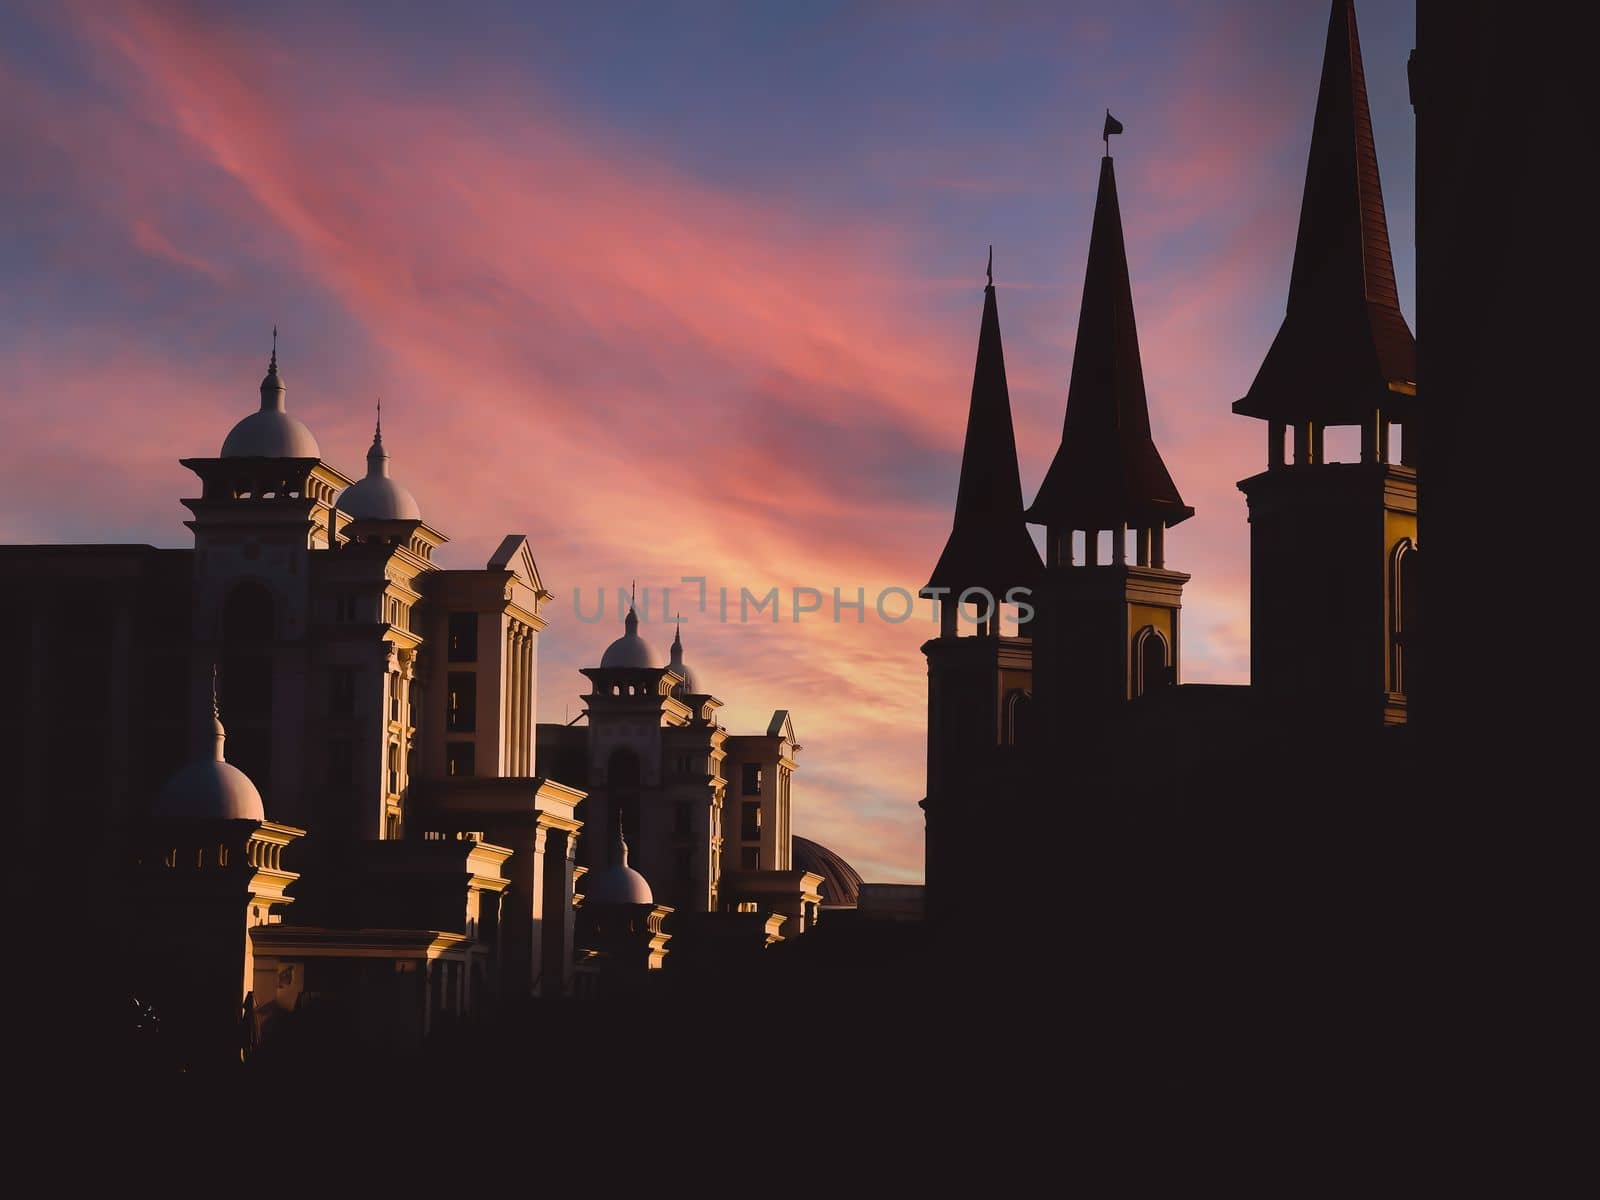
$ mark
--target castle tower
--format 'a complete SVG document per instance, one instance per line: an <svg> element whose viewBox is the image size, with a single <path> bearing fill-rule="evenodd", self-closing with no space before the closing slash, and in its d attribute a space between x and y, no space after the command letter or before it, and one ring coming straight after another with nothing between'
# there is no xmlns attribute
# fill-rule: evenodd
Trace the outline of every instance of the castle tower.
<svg viewBox="0 0 1600 1200"><path fill-rule="evenodd" d="M137 842L133 892L139 918L127 926L132 941L125 960L136 965L133 989L156 1010L175 1058L190 1068L239 1062L256 1038L255 969L251 930L278 921L292 900L286 890L299 877L282 866L283 851L304 834L301 829L266 821L260 793L244 773L224 759L225 736L214 693L202 751L164 784Z"/></svg>
<svg viewBox="0 0 1600 1200"><path fill-rule="evenodd" d="M326 740L311 756L326 755L326 769L317 777L324 795L318 814L320 820L363 840L403 836L404 800L409 788L418 725L424 698L418 672L422 622L413 618L434 567L430 555L449 539L426 524L413 494L390 475L390 457L382 441L381 412L367 456L367 474L337 496L337 554L317 555L313 567L320 595L333 595L333 611L318 622L319 661L334 684L327 703Z"/></svg>
<svg viewBox="0 0 1600 1200"><path fill-rule="evenodd" d="M193 620L194 653L191 658L191 720L202 721L208 702L208 664L220 662L223 705L229 711L235 760L259 787L273 815L304 823L310 814L298 808L306 765L308 723L298 718L304 683L310 668L309 641L313 619L309 552L335 545L339 534L334 500L352 481L322 461L318 442L309 429L285 409L286 390L277 365L275 330L273 353L260 387L260 407L235 423L217 457L180 460L202 481L201 496L182 501L193 515L186 523L194 533Z"/></svg>
<svg viewBox="0 0 1600 1200"><path fill-rule="evenodd" d="M1373 726L1405 721L1405 638L1415 605L1417 485L1414 438L1404 440L1402 462L1393 462L1391 426L1412 421L1415 395L1415 341L1399 308L1353 6L1348 0L1332 4L1285 319L1250 389L1232 410L1268 422L1268 470L1238 483L1250 503L1252 678L1254 690L1279 711L1313 709L1318 720ZM1359 427L1359 462L1328 462L1326 429Z"/></svg>
<svg viewBox="0 0 1600 1200"><path fill-rule="evenodd" d="M1024 524L1021 487L992 270L992 256L979 337L953 528L922 595L939 603L940 635L921 646L928 661L929 686L925 872L931 916L948 916L964 863L970 863L970 803L975 793L1021 785L1021 755L1032 695L1031 644L1028 636L1001 637L1001 608L1009 601L1024 615L1041 570L1038 554ZM961 637L962 618L973 621L972 632Z"/></svg>
<svg viewBox="0 0 1600 1200"><path fill-rule="evenodd" d="M1152 439L1112 157L1102 159L1062 441L1026 519L1046 527L1045 575L1032 624L1035 692L1043 744L1115 715L1124 703L1178 680L1181 645L1179 617L1185 575L1165 568L1165 529L1191 517Z"/></svg>

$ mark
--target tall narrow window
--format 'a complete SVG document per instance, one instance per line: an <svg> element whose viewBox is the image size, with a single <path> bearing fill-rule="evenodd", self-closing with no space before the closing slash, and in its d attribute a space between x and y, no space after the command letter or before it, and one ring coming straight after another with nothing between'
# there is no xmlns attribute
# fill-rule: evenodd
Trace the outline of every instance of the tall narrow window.
<svg viewBox="0 0 1600 1200"><path fill-rule="evenodd" d="M760 795L762 784L762 769L759 763L747 763L742 765L742 791L744 795Z"/></svg>
<svg viewBox="0 0 1600 1200"><path fill-rule="evenodd" d="M761 833L761 806L759 802L745 801L741 807L741 839L745 841L756 841L760 839Z"/></svg>
<svg viewBox="0 0 1600 1200"><path fill-rule="evenodd" d="M452 612L448 616L447 659L452 662L475 662L478 657L478 623L477 614L472 612Z"/></svg>
<svg viewBox="0 0 1600 1200"><path fill-rule="evenodd" d="M1391 560L1390 634L1390 690L1399 693L1407 692L1409 685L1407 674L1407 640L1415 628L1417 605L1417 567L1419 555L1411 539L1404 539L1395 548Z"/></svg>
<svg viewBox="0 0 1600 1200"><path fill-rule="evenodd" d="M387 790L390 795L398 795L400 791L400 750L398 744L390 743L387 748L387 760L386 764L387 778Z"/></svg>
<svg viewBox="0 0 1600 1200"><path fill-rule="evenodd" d="M447 679L446 729L453 732L475 732L476 702L476 674L472 672L450 672Z"/></svg>
<svg viewBox="0 0 1600 1200"><path fill-rule="evenodd" d="M447 742L446 753L446 773L452 777L472 777L475 772L475 746L474 742Z"/></svg>

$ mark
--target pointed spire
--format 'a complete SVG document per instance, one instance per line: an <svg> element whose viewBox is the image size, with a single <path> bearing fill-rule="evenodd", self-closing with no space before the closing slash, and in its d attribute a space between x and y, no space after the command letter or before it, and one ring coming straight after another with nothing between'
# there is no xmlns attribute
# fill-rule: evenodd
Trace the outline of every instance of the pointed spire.
<svg viewBox="0 0 1600 1200"><path fill-rule="evenodd" d="M1356 423L1365 421L1376 408L1396 406L1415 391L1415 340L1400 311L1353 4L1348 0L1333 0L1311 140L1285 319L1247 395L1232 406L1235 413L1284 422Z"/></svg>
<svg viewBox="0 0 1600 1200"><path fill-rule="evenodd" d="M1105 530L1120 526L1174 525L1192 515L1193 509L1185 505L1152 439L1113 162L1107 155L1102 160L1061 444L1027 516L1030 522L1064 529Z"/></svg>
<svg viewBox="0 0 1600 1200"><path fill-rule="evenodd" d="M272 349L268 368L260 387L261 406L262 411L277 411L281 412L285 410L285 388L280 376L277 361L277 326L274 325L272 333Z"/></svg>
<svg viewBox="0 0 1600 1200"><path fill-rule="evenodd" d="M674 639L672 645L672 656L675 661L681 661L682 653L681 626L681 612L675 619L676 623Z"/></svg>
<svg viewBox="0 0 1600 1200"><path fill-rule="evenodd" d="M1031 586L1041 570L1038 554L1024 523L1016 446L999 323L990 246L986 288L952 532L923 592L946 587L957 595L968 588L985 588L996 601L1002 601L1010 588Z"/></svg>
<svg viewBox="0 0 1600 1200"><path fill-rule="evenodd" d="M213 759L218 762L225 762L224 749L226 736L224 727L220 719L219 689L217 665L214 661L212 668L211 704L212 712Z"/></svg>
<svg viewBox="0 0 1600 1200"><path fill-rule="evenodd" d="M636 607L636 580L630 592L630 606L625 618L625 635L631 637L636 636L639 623Z"/></svg>
<svg viewBox="0 0 1600 1200"><path fill-rule="evenodd" d="M389 474L389 457L383 445L381 427L381 398L377 404L377 417L374 438L367 454L367 478L386 478Z"/></svg>

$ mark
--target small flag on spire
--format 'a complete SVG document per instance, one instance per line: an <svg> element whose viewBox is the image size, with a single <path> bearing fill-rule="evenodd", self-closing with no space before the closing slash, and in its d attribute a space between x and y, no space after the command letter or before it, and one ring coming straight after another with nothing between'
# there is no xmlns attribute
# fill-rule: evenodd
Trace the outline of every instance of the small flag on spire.
<svg viewBox="0 0 1600 1200"><path fill-rule="evenodd" d="M1109 157L1109 137L1115 134L1122 134L1124 130L1122 123L1109 113L1107 108L1105 116L1105 121L1103 129L1103 139L1106 144L1106 152Z"/></svg>

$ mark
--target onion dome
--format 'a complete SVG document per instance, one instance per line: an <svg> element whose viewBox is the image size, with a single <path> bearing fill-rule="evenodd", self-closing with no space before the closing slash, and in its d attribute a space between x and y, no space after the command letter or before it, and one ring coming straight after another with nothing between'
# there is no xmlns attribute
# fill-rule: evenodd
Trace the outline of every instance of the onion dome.
<svg viewBox="0 0 1600 1200"><path fill-rule="evenodd" d="M389 477L389 457L381 441L381 409L373 441L367 455L368 470L365 477L344 490L337 502L338 509L355 520L393 521L404 520L418 521L422 519L419 507L409 491Z"/></svg>
<svg viewBox="0 0 1600 1200"><path fill-rule="evenodd" d="M823 875L822 907L854 907L858 904L862 878L854 868L834 851L809 839L794 834L791 838L791 865L795 869Z"/></svg>
<svg viewBox="0 0 1600 1200"><path fill-rule="evenodd" d="M647 669L659 669L659 659L653 649L638 634L639 619L632 603L625 619L625 634L609 645L603 654L600 666L604 668Z"/></svg>
<svg viewBox="0 0 1600 1200"><path fill-rule="evenodd" d="M617 842L620 857L618 862L584 877L583 892L586 904L628 905L650 905L654 903L652 890L643 875L628 866L626 841L622 834L619 820Z"/></svg>
<svg viewBox="0 0 1600 1200"><path fill-rule="evenodd" d="M165 819L228 820L265 821L263 802L257 788L243 772L224 760L225 731L221 723L214 691L213 698L213 747L210 756L199 759L182 768L163 785L155 804L154 815Z"/></svg>
<svg viewBox="0 0 1600 1200"><path fill-rule="evenodd" d="M287 413L285 407L285 387L278 373L276 358L276 328L273 349L267 373L260 386L260 408L236 424L225 439L219 455L224 458L247 457L320 459L320 447L308 427Z"/></svg>
<svg viewBox="0 0 1600 1200"><path fill-rule="evenodd" d="M683 662L683 650L680 625L674 636L668 668L682 678L683 682L673 688L674 695L680 697L685 695L700 694L700 689L692 670Z"/></svg>

